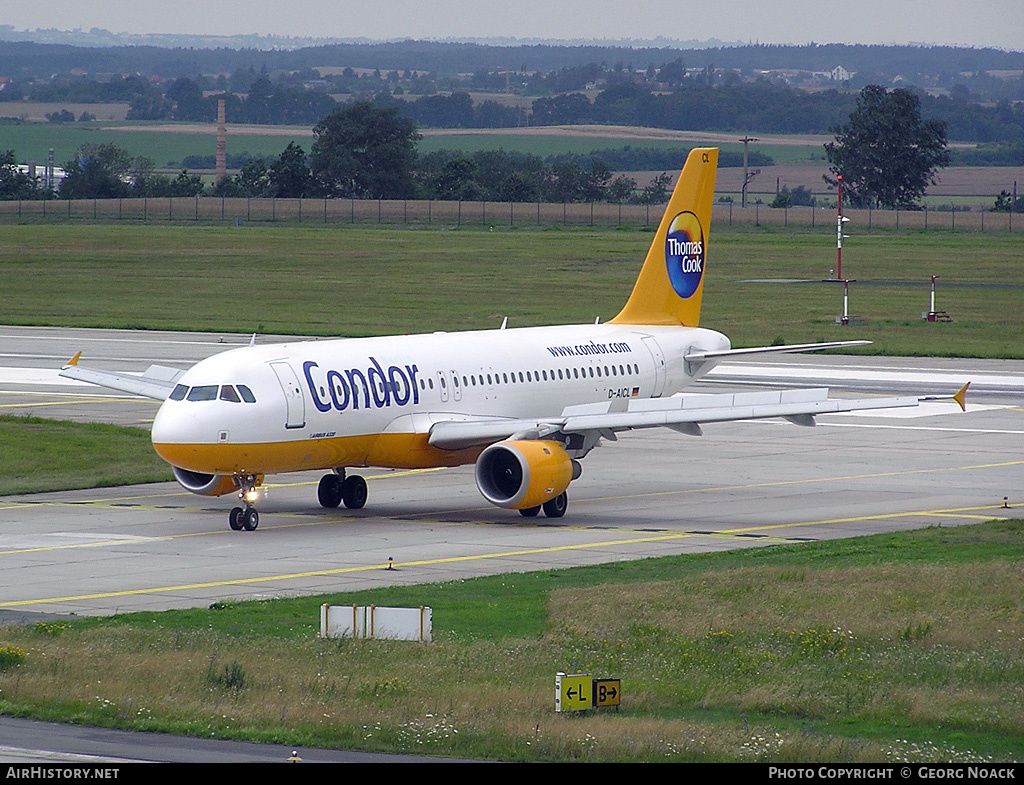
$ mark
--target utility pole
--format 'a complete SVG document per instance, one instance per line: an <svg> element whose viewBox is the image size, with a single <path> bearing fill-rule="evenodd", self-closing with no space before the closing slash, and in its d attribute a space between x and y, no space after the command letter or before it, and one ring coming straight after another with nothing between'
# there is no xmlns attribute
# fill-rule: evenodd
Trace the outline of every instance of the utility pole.
<svg viewBox="0 0 1024 785"><path fill-rule="evenodd" d="M756 175L760 173L760 169L748 173L748 144L751 142L761 141L757 138L749 137L745 137L738 140L744 144L743 163L744 175L741 193L741 207L745 208L746 204L746 200L747 186Z"/></svg>

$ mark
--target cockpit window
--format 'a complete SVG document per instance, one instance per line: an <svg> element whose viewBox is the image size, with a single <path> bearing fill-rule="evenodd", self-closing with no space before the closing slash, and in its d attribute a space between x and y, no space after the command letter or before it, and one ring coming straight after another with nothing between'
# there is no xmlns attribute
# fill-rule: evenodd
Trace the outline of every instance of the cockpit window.
<svg viewBox="0 0 1024 785"><path fill-rule="evenodd" d="M239 384L237 387L238 392L245 403L255 403L256 399L254 395L246 385Z"/></svg>
<svg viewBox="0 0 1024 785"><path fill-rule="evenodd" d="M218 390L218 386L214 385L208 385L204 386L198 386L192 387L187 396L187 401L208 401L217 399Z"/></svg>
<svg viewBox="0 0 1024 785"><path fill-rule="evenodd" d="M220 400L230 401L231 402L241 402L237 392L236 393L235 388L229 385L225 385L220 388Z"/></svg>
<svg viewBox="0 0 1024 785"><path fill-rule="evenodd" d="M175 401L180 401L184 399L189 389L187 385L177 384L169 396L169 399Z"/></svg>

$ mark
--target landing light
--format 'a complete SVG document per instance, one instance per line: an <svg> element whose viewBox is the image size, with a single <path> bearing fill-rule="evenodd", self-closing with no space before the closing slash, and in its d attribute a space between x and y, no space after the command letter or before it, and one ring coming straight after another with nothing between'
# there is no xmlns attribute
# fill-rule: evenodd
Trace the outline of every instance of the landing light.
<svg viewBox="0 0 1024 785"><path fill-rule="evenodd" d="M260 492L256 489L248 490L244 495L244 499L246 502L253 503L259 500L260 496Z"/></svg>

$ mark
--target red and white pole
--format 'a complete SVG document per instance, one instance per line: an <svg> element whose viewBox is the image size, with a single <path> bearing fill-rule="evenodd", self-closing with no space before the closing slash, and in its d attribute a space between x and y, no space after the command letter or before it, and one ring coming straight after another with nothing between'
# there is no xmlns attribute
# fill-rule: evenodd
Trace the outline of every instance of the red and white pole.
<svg viewBox="0 0 1024 785"><path fill-rule="evenodd" d="M842 196L842 175L837 175L838 193L837 235L837 265L836 276L838 280L843 280L841 265L843 231Z"/></svg>

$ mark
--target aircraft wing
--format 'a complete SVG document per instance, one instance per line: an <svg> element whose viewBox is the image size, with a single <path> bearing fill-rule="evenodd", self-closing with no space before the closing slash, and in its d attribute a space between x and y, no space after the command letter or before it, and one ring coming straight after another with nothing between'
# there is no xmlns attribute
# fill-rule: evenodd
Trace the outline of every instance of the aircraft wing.
<svg viewBox="0 0 1024 785"><path fill-rule="evenodd" d="M618 401L566 407L558 417L531 420L487 419L457 422L449 421L435 423L430 430L429 444L442 449L459 449L487 444L506 439L543 439L555 434L595 434L614 440L616 432L641 428L666 427L691 435L701 435L700 424L707 423L782 417L798 425L813 426L815 415L875 409L913 407L925 400L954 399L962 408L966 386L949 398L927 397L906 397L843 399L830 399L826 388L710 395L694 394L662 399L632 399L624 409Z"/></svg>
<svg viewBox="0 0 1024 785"><path fill-rule="evenodd" d="M141 375L125 374L82 367L77 364L82 354L79 352L60 370L60 376L161 401L165 400L174 388L177 380L185 371L182 370L154 364Z"/></svg>

